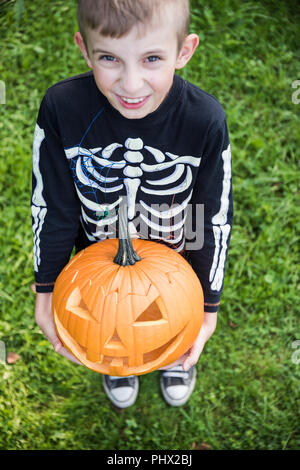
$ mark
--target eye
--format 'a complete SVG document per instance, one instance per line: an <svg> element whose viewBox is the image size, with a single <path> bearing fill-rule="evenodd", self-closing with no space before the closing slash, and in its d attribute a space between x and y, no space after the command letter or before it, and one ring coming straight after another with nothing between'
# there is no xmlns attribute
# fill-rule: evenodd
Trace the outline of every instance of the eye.
<svg viewBox="0 0 300 470"><path fill-rule="evenodd" d="M145 59L149 62L158 62L160 59L161 61L160 57L156 56L150 56Z"/></svg>
<svg viewBox="0 0 300 470"><path fill-rule="evenodd" d="M108 62L112 62L116 60L115 57L114 57L110 55L103 55L99 57L99 60L107 61Z"/></svg>

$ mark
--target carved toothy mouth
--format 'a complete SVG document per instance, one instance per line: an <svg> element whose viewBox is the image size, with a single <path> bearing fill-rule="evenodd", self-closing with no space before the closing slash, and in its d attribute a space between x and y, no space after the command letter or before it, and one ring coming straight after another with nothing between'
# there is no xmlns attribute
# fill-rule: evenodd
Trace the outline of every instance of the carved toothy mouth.
<svg viewBox="0 0 300 470"><path fill-rule="evenodd" d="M184 337L186 326L165 344L149 352L143 354L143 364L136 366L129 366L129 356L115 357L105 355L95 358L95 362L93 362L89 359L87 359L87 355L90 356L86 348L78 344L70 335L61 323L55 311L54 312L54 321L60 338L68 350L81 362L86 366L97 372L107 373L96 367L101 365L103 368L119 370L125 369L127 374L123 373L119 375L131 375L134 369L134 374L141 374L150 372L150 370L155 370L157 366L162 367L174 361L175 358L168 360L172 353L178 349L182 340ZM187 351L183 351L179 356L185 353Z"/></svg>
<svg viewBox="0 0 300 470"><path fill-rule="evenodd" d="M143 354L143 364L148 364L159 359L160 361L164 353L169 349L173 342L175 343L179 336L182 337L184 333L185 326L181 331L172 338L165 344L149 352ZM113 362L113 366L124 367L130 367L128 362L129 358L128 356L123 356L118 358L105 355L104 354L102 363L110 364ZM170 353L170 350L167 352ZM177 346L178 340L176 344Z"/></svg>

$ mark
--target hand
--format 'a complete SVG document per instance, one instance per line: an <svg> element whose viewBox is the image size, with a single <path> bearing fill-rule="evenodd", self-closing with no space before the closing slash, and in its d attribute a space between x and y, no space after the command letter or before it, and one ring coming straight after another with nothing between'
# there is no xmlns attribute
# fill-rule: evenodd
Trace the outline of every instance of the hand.
<svg viewBox="0 0 300 470"><path fill-rule="evenodd" d="M202 325L199 333L196 339L190 349L182 356L176 361L169 365L157 370L166 370L171 368L175 366L182 365L184 372L188 370L197 363L200 356L207 340L211 337L215 330L217 322L217 313L204 312L204 317Z"/></svg>
<svg viewBox="0 0 300 470"><path fill-rule="evenodd" d="M37 293L36 295L35 316L36 322L41 330L52 345L55 351L70 360L80 365L84 365L76 359L63 345L57 335L56 330L53 319L52 308L52 293Z"/></svg>
<svg viewBox="0 0 300 470"><path fill-rule="evenodd" d="M199 334L196 339L189 351L187 357L185 357L183 364L183 370L187 371L194 365L197 363L201 353L207 341L211 337L215 330L217 322L217 313L210 313L204 312L204 318Z"/></svg>

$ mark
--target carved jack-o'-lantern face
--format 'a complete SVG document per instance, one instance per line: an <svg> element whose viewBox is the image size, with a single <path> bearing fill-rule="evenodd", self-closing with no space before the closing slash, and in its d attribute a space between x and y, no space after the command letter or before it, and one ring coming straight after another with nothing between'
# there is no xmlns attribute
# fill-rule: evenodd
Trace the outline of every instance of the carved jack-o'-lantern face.
<svg viewBox="0 0 300 470"><path fill-rule="evenodd" d="M106 374L122 376L144 374L174 362L188 350L198 335L203 319L203 294L199 280L190 265L180 254L165 246L154 242L137 239L132 241L134 249L141 259L135 265L121 266L113 262L118 246L118 239L108 239L91 246L75 255L59 276L56 282L53 295L53 304L54 320L58 334L66 348L85 365L95 371Z"/></svg>

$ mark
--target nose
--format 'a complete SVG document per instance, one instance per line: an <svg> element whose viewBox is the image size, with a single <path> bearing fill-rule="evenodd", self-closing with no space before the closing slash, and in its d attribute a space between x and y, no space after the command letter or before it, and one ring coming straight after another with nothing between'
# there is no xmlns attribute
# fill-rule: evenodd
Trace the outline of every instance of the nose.
<svg viewBox="0 0 300 470"><path fill-rule="evenodd" d="M121 86L125 96L135 98L143 96L139 93L143 93L144 82L141 71L138 67L132 66L128 66L123 69L121 77Z"/></svg>

